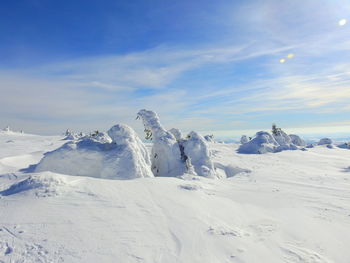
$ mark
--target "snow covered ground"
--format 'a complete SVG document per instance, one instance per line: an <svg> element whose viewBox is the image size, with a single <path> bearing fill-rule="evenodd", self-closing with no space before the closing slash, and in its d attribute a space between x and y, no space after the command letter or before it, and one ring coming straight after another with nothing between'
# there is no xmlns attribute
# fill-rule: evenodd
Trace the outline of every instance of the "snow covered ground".
<svg viewBox="0 0 350 263"><path fill-rule="evenodd" d="M209 143L217 171L225 179L210 179L202 177L185 176L181 179L168 177L142 178L131 180L113 180L58 174L49 172L33 173L34 167L47 151L52 151L63 144L62 137L28 135L13 133L0 133L0 262L147 262L151 263L176 262L250 262L267 262L350 263L350 150L337 148L330 149L324 146L317 146L306 151L287 151L257 155L236 153L238 144Z"/></svg>

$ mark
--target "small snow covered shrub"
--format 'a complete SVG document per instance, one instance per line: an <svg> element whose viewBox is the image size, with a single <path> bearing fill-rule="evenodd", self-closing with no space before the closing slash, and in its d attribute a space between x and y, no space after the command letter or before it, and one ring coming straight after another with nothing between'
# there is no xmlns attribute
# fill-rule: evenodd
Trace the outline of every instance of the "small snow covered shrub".
<svg viewBox="0 0 350 263"><path fill-rule="evenodd" d="M102 132L100 137L92 137L87 136L75 141L70 141L54 151L46 153L43 158L36 167L36 172L49 171L65 174L80 176L85 176L112 179L129 179L141 177L154 177L150 168L151 162L147 150L142 142L137 136L135 132L127 125L119 124L114 126L108 131L108 135Z"/></svg>
<svg viewBox="0 0 350 263"><path fill-rule="evenodd" d="M276 147L275 152L278 152L286 150L294 150L298 149L297 146L292 143L292 140L290 136L284 132L281 128L277 128L275 124L273 124L272 129L273 136L276 141L278 144L277 149Z"/></svg>
<svg viewBox="0 0 350 263"><path fill-rule="evenodd" d="M275 124L273 124L272 129L272 134L275 139L279 145L283 146L287 145L287 146L291 144L292 142L291 138L283 131L282 130L281 128L277 128Z"/></svg>
<svg viewBox="0 0 350 263"><path fill-rule="evenodd" d="M345 149L350 149L350 142L346 142L337 146L340 148Z"/></svg>
<svg viewBox="0 0 350 263"><path fill-rule="evenodd" d="M207 142L214 142L214 135L205 135L204 138Z"/></svg>
<svg viewBox="0 0 350 263"><path fill-rule="evenodd" d="M304 146L305 143L299 136L295 135L290 136L280 129L273 125L272 134L262 131L258 132L253 139L249 140L244 136L242 136L241 141L242 145L239 147L238 151L239 153L256 154L261 154L269 152L278 152L286 150L296 150L299 148L296 146Z"/></svg>
<svg viewBox="0 0 350 263"><path fill-rule="evenodd" d="M188 159L189 157L192 164L197 175L206 177L215 178L216 176L214 165L211 159L211 154L205 139L201 135L197 133L192 131L188 136L187 140L183 142L184 152Z"/></svg>
<svg viewBox="0 0 350 263"><path fill-rule="evenodd" d="M326 145L333 144L333 141L329 138L322 138L318 143L318 145Z"/></svg>
<svg viewBox="0 0 350 263"><path fill-rule="evenodd" d="M240 143L243 144L249 142L249 140L247 136L246 135L242 135L241 140L240 138Z"/></svg>
<svg viewBox="0 0 350 263"><path fill-rule="evenodd" d="M75 140L79 138L79 136L73 132L68 129L67 129L64 135L65 135L65 138L62 140Z"/></svg>
<svg viewBox="0 0 350 263"><path fill-rule="evenodd" d="M289 136L291 139L291 141L294 145L299 146L306 146L306 142L301 138L297 135L293 134L290 134Z"/></svg>
<svg viewBox="0 0 350 263"><path fill-rule="evenodd" d="M241 145L238 150L239 153L254 154L261 154L269 152L275 152L276 149L279 145L272 135L267 132L261 131L256 133L256 135L253 139L246 143Z"/></svg>

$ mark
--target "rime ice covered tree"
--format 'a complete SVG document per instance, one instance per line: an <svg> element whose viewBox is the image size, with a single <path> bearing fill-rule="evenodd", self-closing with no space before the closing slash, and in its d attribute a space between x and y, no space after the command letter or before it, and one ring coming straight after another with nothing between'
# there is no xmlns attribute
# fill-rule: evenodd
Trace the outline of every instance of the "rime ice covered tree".
<svg viewBox="0 0 350 263"><path fill-rule="evenodd" d="M142 119L147 139L151 136L153 143L151 158L152 164L152 170L155 176L179 176L185 173L214 178L216 174L213 162L212 163L210 152L206 141L202 136L195 132L191 132L186 139L182 139L180 131L176 129L172 129L169 131L163 128L156 113L148 110L140 110L138 114L138 118Z"/></svg>

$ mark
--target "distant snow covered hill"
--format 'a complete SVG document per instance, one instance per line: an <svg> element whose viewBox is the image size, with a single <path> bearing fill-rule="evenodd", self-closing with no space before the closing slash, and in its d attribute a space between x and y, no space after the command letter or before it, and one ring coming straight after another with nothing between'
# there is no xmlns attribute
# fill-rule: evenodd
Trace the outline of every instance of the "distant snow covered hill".
<svg viewBox="0 0 350 263"><path fill-rule="evenodd" d="M219 180L186 174L180 178L165 177L140 178L132 180L112 180L45 172L33 173L35 164L39 163L45 152L54 150L67 142L56 136L39 136L16 133L0 133L0 262L147 262L151 263L176 262L219 262L269 262L350 263L350 252L348 248L350 241L350 150L336 147L330 149L322 145L303 151L287 151L255 155L237 154L238 144L208 143ZM149 149L153 146L147 143Z"/></svg>

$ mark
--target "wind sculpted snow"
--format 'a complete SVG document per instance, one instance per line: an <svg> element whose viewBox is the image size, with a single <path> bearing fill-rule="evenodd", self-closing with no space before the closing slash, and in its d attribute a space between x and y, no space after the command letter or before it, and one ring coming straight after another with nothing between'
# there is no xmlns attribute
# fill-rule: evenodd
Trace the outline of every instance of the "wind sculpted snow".
<svg viewBox="0 0 350 263"><path fill-rule="evenodd" d="M230 262L253 263L309 262L316 263L350 263L350 253L348 247L350 240L350 180L349 176L350 150L337 147L331 150L322 146L316 146L305 151L285 151L267 155L241 154L235 152L240 145L212 143L208 144L218 174L230 173L232 177L214 180L199 176L187 175L180 178L158 177L129 180L110 180L80 176L71 176L52 172L22 173L23 168L40 160L45 152L50 151L63 143L60 137L17 135L0 135L0 258L0 262L53 262L88 263L92 262L163 263L213 263Z"/></svg>
<svg viewBox="0 0 350 263"><path fill-rule="evenodd" d="M154 177L150 167L150 160L149 155L144 145L133 130L128 125L119 124L112 127L108 132L110 142L106 142L105 134L102 139L98 137L84 137L76 141L72 141L68 142L61 147L51 152L46 153L44 157L37 166L35 172L48 171L71 175L95 177L110 179L130 179L144 177Z"/></svg>

